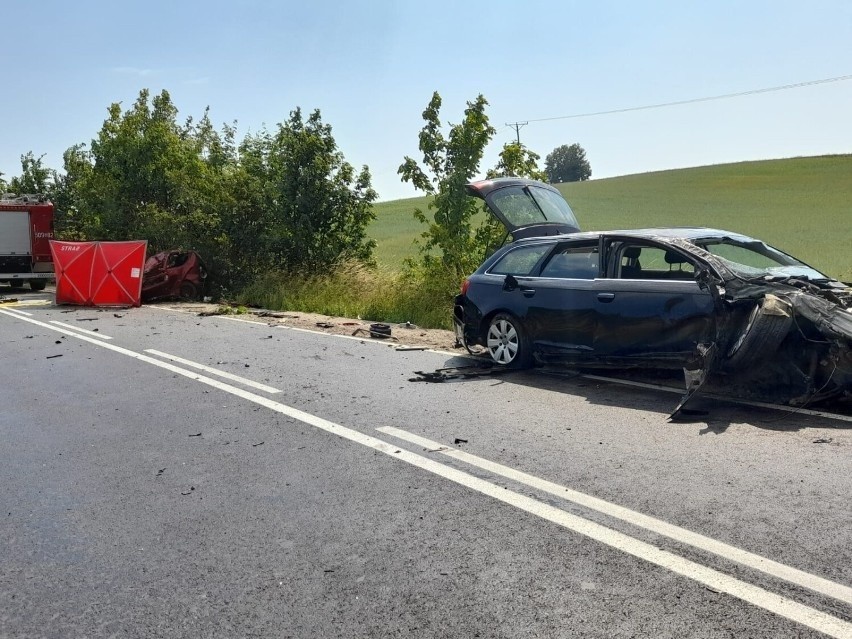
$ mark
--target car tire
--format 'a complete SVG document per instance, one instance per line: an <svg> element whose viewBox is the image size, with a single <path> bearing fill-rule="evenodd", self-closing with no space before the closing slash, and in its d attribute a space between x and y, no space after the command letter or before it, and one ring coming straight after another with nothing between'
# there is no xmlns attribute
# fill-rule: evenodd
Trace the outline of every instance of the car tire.
<svg viewBox="0 0 852 639"><path fill-rule="evenodd" d="M766 311L767 300L765 296L758 301L748 317L744 330L728 350L726 357L725 367L730 370L741 369L750 365L757 363L775 353L789 331L793 321L792 314L783 314Z"/></svg>
<svg viewBox="0 0 852 639"><path fill-rule="evenodd" d="M179 291L179 299L183 301L194 301L198 300L199 294L198 287L191 282L185 282L181 283Z"/></svg>
<svg viewBox="0 0 852 639"><path fill-rule="evenodd" d="M507 313L498 313L490 321L486 334L485 344L489 354L496 365L508 368L528 368L532 362L532 356L530 344L525 330L519 319Z"/></svg>
<svg viewBox="0 0 852 639"><path fill-rule="evenodd" d="M31 290L36 291L43 291L46 287L46 281L42 280L30 280L29 283Z"/></svg>

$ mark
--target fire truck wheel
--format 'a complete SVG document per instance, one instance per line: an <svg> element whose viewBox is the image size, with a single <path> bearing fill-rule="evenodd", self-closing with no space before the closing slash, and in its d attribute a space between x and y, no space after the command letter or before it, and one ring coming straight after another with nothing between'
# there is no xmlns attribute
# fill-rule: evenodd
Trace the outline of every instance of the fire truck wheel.
<svg viewBox="0 0 852 639"><path fill-rule="evenodd" d="M179 299L186 301L194 301L198 299L198 289L194 283L190 282L183 282L180 287L179 292Z"/></svg>
<svg viewBox="0 0 852 639"><path fill-rule="evenodd" d="M41 291L45 289L46 285L46 281L42 280L30 280L29 284L32 291Z"/></svg>

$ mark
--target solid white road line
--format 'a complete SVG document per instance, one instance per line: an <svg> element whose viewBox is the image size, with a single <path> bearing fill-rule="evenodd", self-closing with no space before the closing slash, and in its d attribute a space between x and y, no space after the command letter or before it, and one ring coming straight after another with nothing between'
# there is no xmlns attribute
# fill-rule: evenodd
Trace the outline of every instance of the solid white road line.
<svg viewBox="0 0 852 639"><path fill-rule="evenodd" d="M497 475L517 482L664 536L679 542L724 558L852 605L852 588L780 563L652 517L563 486L439 443L394 427L379 427L377 431L399 438L422 447L431 452L437 452L459 460Z"/></svg>
<svg viewBox="0 0 852 639"><path fill-rule="evenodd" d="M32 313L27 312L16 308L11 308L7 306L3 306L3 310L7 310L13 313L18 313L24 316L32 316Z"/></svg>
<svg viewBox="0 0 852 639"><path fill-rule="evenodd" d="M113 338L102 334L98 332L88 330L72 325L58 321L52 320L51 319L50 323L77 331L84 334L101 339L108 340Z"/></svg>
<svg viewBox="0 0 852 639"><path fill-rule="evenodd" d="M846 621L695 562L539 501L419 455L396 447L376 438L256 394L127 349L33 319L19 316L0 309L1 314L47 328L156 366L197 381L252 402L316 428L370 448L546 520L618 550L693 580L717 591L725 593L768 611L838 639L852 639L852 624Z"/></svg>
<svg viewBox="0 0 852 639"><path fill-rule="evenodd" d="M269 386L223 371L213 368L209 366L181 358L177 356L152 349L146 349L145 352L188 366L204 371L209 373L261 391L273 394L283 392L279 389Z"/></svg>

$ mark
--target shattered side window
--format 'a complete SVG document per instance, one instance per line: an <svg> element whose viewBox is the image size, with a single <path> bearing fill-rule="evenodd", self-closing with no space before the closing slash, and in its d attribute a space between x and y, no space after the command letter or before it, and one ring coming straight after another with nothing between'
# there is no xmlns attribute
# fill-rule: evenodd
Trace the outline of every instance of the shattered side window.
<svg viewBox="0 0 852 639"><path fill-rule="evenodd" d="M552 244L543 244L514 249L502 257L488 272L492 274L505 275L526 276L530 274L541 259L552 248Z"/></svg>

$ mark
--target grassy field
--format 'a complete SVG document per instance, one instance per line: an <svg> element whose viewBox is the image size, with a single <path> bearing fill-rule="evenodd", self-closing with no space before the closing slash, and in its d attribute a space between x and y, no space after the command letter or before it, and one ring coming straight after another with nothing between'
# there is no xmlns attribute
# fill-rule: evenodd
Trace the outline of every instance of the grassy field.
<svg viewBox="0 0 852 639"><path fill-rule="evenodd" d="M749 162L641 174L569 184L557 185L574 210L582 227L587 230L621 229L660 226L705 226L732 230L762 239L835 277L852 282L852 154ZM398 268L405 257L417 255L412 243L424 229L411 215L415 207L426 211L427 198L414 198L375 204L377 218L369 229L369 235L377 241L376 257L381 265L390 269Z"/></svg>

